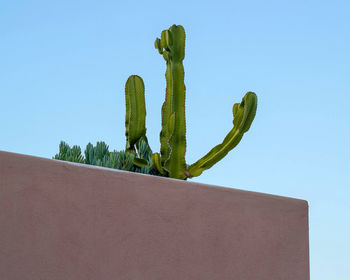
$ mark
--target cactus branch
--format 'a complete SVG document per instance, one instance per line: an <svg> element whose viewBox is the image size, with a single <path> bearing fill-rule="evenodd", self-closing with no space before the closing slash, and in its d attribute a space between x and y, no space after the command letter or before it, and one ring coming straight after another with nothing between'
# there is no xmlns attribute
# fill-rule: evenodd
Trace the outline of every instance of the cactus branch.
<svg viewBox="0 0 350 280"><path fill-rule="evenodd" d="M161 164L160 156L159 153L153 153L152 156L152 160L154 167L161 175L166 176L167 173L166 172L163 168Z"/></svg>
<svg viewBox="0 0 350 280"><path fill-rule="evenodd" d="M126 117L125 120L126 134L125 132L127 142L126 145L126 150L135 150L135 145L139 140L141 138L145 138L147 142L147 140L145 135L146 133L145 121L146 117L145 99L144 92L144 84L142 78L136 75L133 75L128 78L125 87Z"/></svg>
<svg viewBox="0 0 350 280"><path fill-rule="evenodd" d="M162 108L162 129L160 134L161 148L161 165L169 172L169 176L173 178L185 179L186 164L185 159L186 146L185 111L185 93L183 60L185 55L185 33L184 28L180 25L173 25L168 30L164 30L161 34L161 39L157 38L155 42L155 46L166 61L167 66L165 75L167 87L166 92L166 98Z"/></svg>
<svg viewBox="0 0 350 280"><path fill-rule="evenodd" d="M214 147L212 150L199 160L193 164L189 166L188 172L189 177L193 177L198 176L205 170L211 167L220 160L239 143L242 138L244 133L248 131L253 120L255 116L257 107L257 98L256 94L252 92L248 92L243 98L241 103L234 104L233 109L233 117L234 115L233 123L234 127L228 134L225 138L222 143Z"/></svg>

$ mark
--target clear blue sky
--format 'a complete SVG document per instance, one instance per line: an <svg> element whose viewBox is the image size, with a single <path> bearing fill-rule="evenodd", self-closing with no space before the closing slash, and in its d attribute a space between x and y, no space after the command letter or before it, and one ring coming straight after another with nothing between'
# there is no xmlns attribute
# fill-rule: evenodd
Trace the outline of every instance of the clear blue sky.
<svg viewBox="0 0 350 280"><path fill-rule="evenodd" d="M17 1L1 0L0 5L0 150L51 158L57 152L60 139L84 147L89 142L103 140L109 144L111 149L123 149L125 144L124 127L124 85L128 75L137 74L144 78L146 89L147 115L147 135L154 151L159 151L160 110L165 91L164 60L153 47L154 40L162 30L175 23L185 26L187 36L185 65L185 81L187 88L187 162L192 163L221 141L232 126L232 104L240 101L246 91L255 91L260 99L256 119L238 147L219 163L194 181L305 199L310 203L311 279L324 280L350 280L350 166L349 162L350 124L350 32L350 1L282 1L65 1Z"/></svg>

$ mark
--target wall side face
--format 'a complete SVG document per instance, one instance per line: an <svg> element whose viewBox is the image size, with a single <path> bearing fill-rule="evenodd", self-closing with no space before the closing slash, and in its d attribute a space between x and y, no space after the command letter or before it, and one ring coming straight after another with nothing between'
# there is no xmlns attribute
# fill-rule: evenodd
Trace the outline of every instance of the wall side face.
<svg viewBox="0 0 350 280"><path fill-rule="evenodd" d="M74 165L57 161L9 153L0 152L0 279L13 280L36 280L40 279L61 280L84 280L88 279L109 280L245 280L309 280L308 230L308 207L305 201L256 193L130 173Z"/></svg>

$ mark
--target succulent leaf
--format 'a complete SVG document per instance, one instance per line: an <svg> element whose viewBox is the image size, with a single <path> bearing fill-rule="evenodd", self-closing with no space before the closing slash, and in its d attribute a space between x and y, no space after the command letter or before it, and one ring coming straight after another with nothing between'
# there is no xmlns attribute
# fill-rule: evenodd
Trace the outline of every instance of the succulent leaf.
<svg viewBox="0 0 350 280"><path fill-rule="evenodd" d="M63 141L61 141L59 147L59 153L54 156L53 159L62 160L67 161L80 163L84 163L84 159L81 153L81 150L79 146L75 145L71 148L68 144Z"/></svg>
<svg viewBox="0 0 350 280"><path fill-rule="evenodd" d="M85 154L85 163L88 164L93 164L94 154L94 149L93 145L89 142L86 147L84 154Z"/></svg>
<svg viewBox="0 0 350 280"><path fill-rule="evenodd" d="M102 141L98 142L97 141L94 154L97 160L98 160L102 161L105 156L109 154L109 148L107 144L106 146L106 143Z"/></svg>
<svg viewBox="0 0 350 280"><path fill-rule="evenodd" d="M75 145L71 148L70 153L70 158L69 160L73 162L81 163L85 162L84 161L83 157L81 153L81 148L79 146Z"/></svg>
<svg viewBox="0 0 350 280"><path fill-rule="evenodd" d="M62 160L66 160L68 158L68 154L70 150L70 146L66 143L67 142L61 141L59 145L59 153L54 156L53 159Z"/></svg>

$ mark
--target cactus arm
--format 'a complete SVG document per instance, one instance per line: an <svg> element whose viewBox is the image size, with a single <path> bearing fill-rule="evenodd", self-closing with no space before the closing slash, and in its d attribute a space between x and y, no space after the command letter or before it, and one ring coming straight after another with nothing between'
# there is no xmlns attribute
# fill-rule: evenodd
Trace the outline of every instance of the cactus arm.
<svg viewBox="0 0 350 280"><path fill-rule="evenodd" d="M248 131L254 118L256 114L257 104L257 99L256 94L252 92L248 92L243 98L241 103L234 104L233 109L233 123L234 127L233 128L224 139L222 143L216 146L203 157L199 160L193 164L189 166L188 171L188 177L193 177L198 176L205 170L211 167L220 160L230 151L235 147L236 147L242 138L244 133Z"/></svg>
<svg viewBox="0 0 350 280"><path fill-rule="evenodd" d="M148 161L147 160L135 157L134 158L133 164L138 167L140 167L140 168L148 165Z"/></svg>
<svg viewBox="0 0 350 280"><path fill-rule="evenodd" d="M161 160L160 155L159 153L153 153L151 157L152 157L153 167L154 168L162 175L164 176L166 175L166 171L163 168L161 164Z"/></svg>
<svg viewBox="0 0 350 280"><path fill-rule="evenodd" d="M186 145L185 126L185 93L183 60L185 55L185 32L183 27L179 25L173 25L168 30L164 30L161 35L161 39L156 38L155 45L161 55L162 54L167 64L166 78L167 84L166 99L162 109L161 153L161 162L163 166L169 173L170 178L185 179L186 177L184 173L187 166L185 160Z"/></svg>
<svg viewBox="0 0 350 280"><path fill-rule="evenodd" d="M133 75L128 78L125 87L126 117L125 120L126 134L125 132L127 142L126 145L126 150L135 150L134 146L141 137L146 138L145 134L146 134L145 122L146 116L145 100L144 91L144 84L142 78L136 75Z"/></svg>

